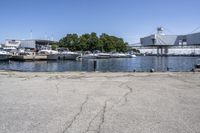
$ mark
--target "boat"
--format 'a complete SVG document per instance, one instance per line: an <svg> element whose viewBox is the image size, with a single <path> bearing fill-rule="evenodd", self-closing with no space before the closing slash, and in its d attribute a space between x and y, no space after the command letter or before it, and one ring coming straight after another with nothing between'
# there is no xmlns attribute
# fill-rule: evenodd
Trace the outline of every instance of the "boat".
<svg viewBox="0 0 200 133"><path fill-rule="evenodd" d="M0 61L5 61L10 59L11 55L9 52L4 51L0 50Z"/></svg>
<svg viewBox="0 0 200 133"><path fill-rule="evenodd" d="M129 55L132 57L130 58L135 58L137 56L134 54Z"/></svg>
<svg viewBox="0 0 200 133"><path fill-rule="evenodd" d="M12 60L19 61L31 61L42 60L46 60L47 58L47 56L43 55L36 55L35 52L26 51L20 50L16 53L14 53L10 59Z"/></svg>
<svg viewBox="0 0 200 133"><path fill-rule="evenodd" d="M111 53L111 58L133 58L137 56L133 54L129 54L119 53L113 53L112 55Z"/></svg>
<svg viewBox="0 0 200 133"><path fill-rule="evenodd" d="M97 54L89 53L91 54L85 54L81 57L84 59L96 59L97 58Z"/></svg>
<svg viewBox="0 0 200 133"><path fill-rule="evenodd" d="M44 49L46 50L41 50L37 53L42 56L47 56L47 60L58 60L59 52L54 50L48 50Z"/></svg>
<svg viewBox="0 0 200 133"><path fill-rule="evenodd" d="M38 54L43 55L57 54L60 52L53 50L40 50L38 53Z"/></svg>
<svg viewBox="0 0 200 133"><path fill-rule="evenodd" d="M97 54L90 52L92 51L87 51L80 57L83 59L96 59L97 58Z"/></svg>
<svg viewBox="0 0 200 133"><path fill-rule="evenodd" d="M97 53L97 59L107 59L111 58L111 55L107 53Z"/></svg>
<svg viewBox="0 0 200 133"><path fill-rule="evenodd" d="M60 53L58 57L58 59L63 60L78 60L76 59L82 55L77 52L65 51L64 51Z"/></svg>

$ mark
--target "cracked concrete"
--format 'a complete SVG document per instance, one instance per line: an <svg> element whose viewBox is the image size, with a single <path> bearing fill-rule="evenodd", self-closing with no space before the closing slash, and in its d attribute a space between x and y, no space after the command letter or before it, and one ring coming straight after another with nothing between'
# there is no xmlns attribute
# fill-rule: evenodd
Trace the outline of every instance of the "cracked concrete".
<svg viewBox="0 0 200 133"><path fill-rule="evenodd" d="M104 124L105 120L105 115L107 107L107 101L105 101L104 104L102 111L101 120L99 124L98 128L96 132L99 133L101 132L102 125Z"/></svg>
<svg viewBox="0 0 200 133"><path fill-rule="evenodd" d="M61 133L63 133L67 132L70 127L71 129L71 127L73 124L77 119L79 117L83 110L84 105L88 102L88 96L87 96L84 102L80 105L80 109L78 113L76 114L70 122L65 125L67 125L63 132Z"/></svg>
<svg viewBox="0 0 200 133"><path fill-rule="evenodd" d="M34 73L12 72L0 72L0 133L7 133L80 133L143 133L151 132L158 133L196 133L200 132L200 73L127 73L80 73L76 72L56 73Z"/></svg>

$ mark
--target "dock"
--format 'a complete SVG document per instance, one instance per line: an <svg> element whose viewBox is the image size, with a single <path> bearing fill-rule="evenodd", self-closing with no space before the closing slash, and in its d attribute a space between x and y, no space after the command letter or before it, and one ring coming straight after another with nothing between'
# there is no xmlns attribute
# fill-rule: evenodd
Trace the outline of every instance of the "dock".
<svg viewBox="0 0 200 133"><path fill-rule="evenodd" d="M45 55L15 55L10 58L11 60L20 61L29 61L42 60L47 60L47 56Z"/></svg>

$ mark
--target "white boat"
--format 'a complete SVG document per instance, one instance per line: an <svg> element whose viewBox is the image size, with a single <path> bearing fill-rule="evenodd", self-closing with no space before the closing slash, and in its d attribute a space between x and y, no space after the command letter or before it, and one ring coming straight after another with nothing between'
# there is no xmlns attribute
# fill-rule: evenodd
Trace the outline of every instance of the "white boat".
<svg viewBox="0 0 200 133"><path fill-rule="evenodd" d="M97 53L97 59L107 59L111 58L111 55L107 53Z"/></svg>
<svg viewBox="0 0 200 133"><path fill-rule="evenodd" d="M112 55L111 53L111 58L133 58L137 56L133 54L129 54L119 53L113 53Z"/></svg>
<svg viewBox="0 0 200 133"><path fill-rule="evenodd" d="M82 55L76 52L64 51L65 52L61 52L58 57L58 59L65 60L75 60Z"/></svg>
<svg viewBox="0 0 200 133"><path fill-rule="evenodd" d="M87 51L80 57L83 59L96 59L97 58L97 54L90 52L92 51Z"/></svg>
<svg viewBox="0 0 200 133"><path fill-rule="evenodd" d="M134 58L137 56L133 54L132 53L131 57Z"/></svg>
<svg viewBox="0 0 200 133"><path fill-rule="evenodd" d="M38 53L38 54L43 55L57 54L60 52L53 50L40 50Z"/></svg>
<svg viewBox="0 0 200 133"><path fill-rule="evenodd" d="M54 50L42 50L37 53L40 55L42 55L47 56L47 60L58 60L59 52Z"/></svg>
<svg viewBox="0 0 200 133"><path fill-rule="evenodd" d="M76 60L80 55L80 54L76 52L64 51L60 52L53 50L42 50L37 53L41 55L45 55L47 56L47 60Z"/></svg>
<svg viewBox="0 0 200 133"><path fill-rule="evenodd" d="M97 54L89 53L91 54L86 54L81 57L84 59L96 59L97 58Z"/></svg>
<svg viewBox="0 0 200 133"><path fill-rule="evenodd" d="M11 54L5 51L0 51L0 58L1 62L3 60L9 60L11 56Z"/></svg>

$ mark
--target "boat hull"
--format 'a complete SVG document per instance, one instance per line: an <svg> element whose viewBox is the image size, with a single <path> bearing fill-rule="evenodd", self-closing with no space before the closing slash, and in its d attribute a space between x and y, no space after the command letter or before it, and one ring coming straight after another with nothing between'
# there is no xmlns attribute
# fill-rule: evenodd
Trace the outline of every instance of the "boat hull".
<svg viewBox="0 0 200 133"><path fill-rule="evenodd" d="M43 56L39 55L15 55L17 56L13 56L9 59L19 61L29 61L42 60L46 60L47 58L47 56L41 55Z"/></svg>
<svg viewBox="0 0 200 133"><path fill-rule="evenodd" d="M2 54L1 56L0 54L0 61L5 61L10 59L10 55L6 55Z"/></svg>
<svg viewBox="0 0 200 133"><path fill-rule="evenodd" d="M47 55L47 59L50 60L75 60L81 55L77 54L53 54L51 55Z"/></svg>

